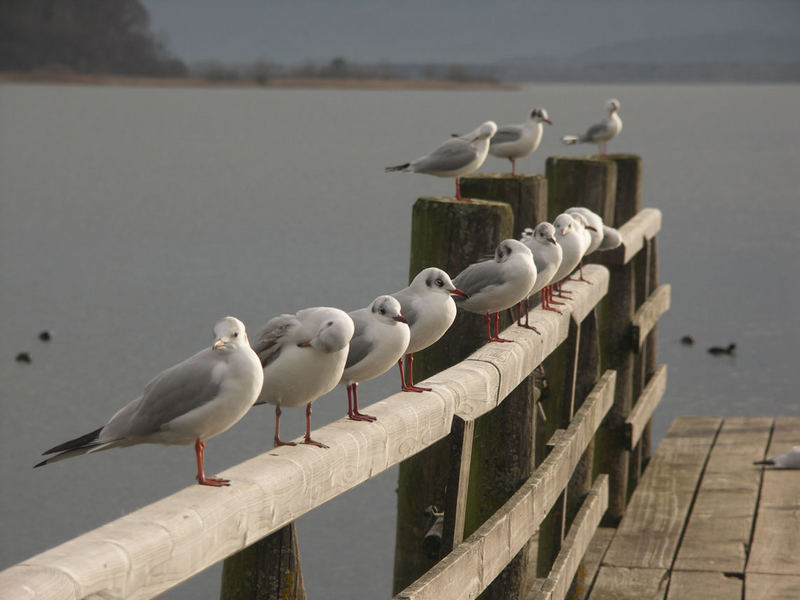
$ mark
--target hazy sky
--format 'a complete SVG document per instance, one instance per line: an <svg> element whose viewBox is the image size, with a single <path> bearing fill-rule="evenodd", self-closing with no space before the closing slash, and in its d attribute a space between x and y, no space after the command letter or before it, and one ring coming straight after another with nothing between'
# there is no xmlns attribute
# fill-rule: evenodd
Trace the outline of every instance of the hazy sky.
<svg viewBox="0 0 800 600"><path fill-rule="evenodd" d="M490 62L507 58L547 55L563 58L606 43L687 35L746 32L796 36L800 18L800 0L466 0L460 1L406 0L141 0L151 13L153 30L166 33L170 48L181 58L191 61L209 58L234 62L265 58L283 62L298 62L308 59L325 60L337 55L356 61L374 61L385 58L393 62Z"/></svg>

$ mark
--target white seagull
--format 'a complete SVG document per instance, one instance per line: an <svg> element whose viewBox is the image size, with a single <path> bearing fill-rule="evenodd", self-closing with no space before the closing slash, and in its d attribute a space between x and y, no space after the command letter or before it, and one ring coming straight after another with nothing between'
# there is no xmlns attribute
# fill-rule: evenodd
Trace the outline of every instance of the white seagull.
<svg viewBox="0 0 800 600"><path fill-rule="evenodd" d="M555 236L555 229L553 225L547 222L541 222L534 229L526 228L523 232L521 241L531 249L537 271L536 281L530 292L529 297L542 290L542 308L561 314L559 310L550 306L551 282L562 261L563 251L561 247L557 242ZM529 310L527 297L525 301L526 323L528 319L527 314Z"/></svg>
<svg viewBox="0 0 800 600"><path fill-rule="evenodd" d="M603 119L599 122L589 127L586 132L581 135L566 135L562 137L562 142L567 145L582 143L595 143L599 145L599 150L601 155L606 155L606 146L607 142L618 135L622 129L622 121L617 113L620 108L620 102L616 99L611 99L606 102L605 106L608 116Z"/></svg>
<svg viewBox="0 0 800 600"><path fill-rule="evenodd" d="M311 439L310 428L311 405L314 400L333 389L341 377L348 354L348 345L354 333L354 322L344 311L329 307L314 307L301 310L294 315L284 314L271 319L257 337L253 345L264 369L264 385L256 404L270 403L276 406L276 417L274 439L275 446L296 444L280 440L280 418L282 406L295 407L306 405L306 433L303 443L325 448L324 444Z"/></svg>
<svg viewBox="0 0 800 600"><path fill-rule="evenodd" d="M547 112L544 108L537 107L532 110L527 121L522 124L505 125L500 126L490 142L489 153L500 158L507 158L511 163L511 175L516 176L515 165L516 159L530 155L538 148L542 138L543 130L543 123L552 124Z"/></svg>
<svg viewBox="0 0 800 600"><path fill-rule="evenodd" d="M402 313L406 319L410 330L410 341L405 351L406 357L406 367L404 375L402 357L398 362L400 370L402 391L424 392L431 389L415 386L413 379L413 367L414 353L425 349L441 338L454 321L457 310L452 296L466 297L464 292L455 287L448 274L439 268L429 267L419 272L414 278L409 286L391 295L400 302Z"/></svg>
<svg viewBox="0 0 800 600"><path fill-rule="evenodd" d="M756 461L752 464L759 465L770 466L776 469L800 469L800 446L794 446L792 449L780 455L761 461Z"/></svg>
<svg viewBox="0 0 800 600"><path fill-rule="evenodd" d="M556 286L558 297L563 298L564 296L560 288L560 282L576 269L582 258L586 241L583 235L577 231L573 218L569 214L563 213L556 217L553 223L556 233L556 240L562 249L562 262L551 280L552 284ZM553 300L551 295L551 304L564 304Z"/></svg>
<svg viewBox="0 0 800 600"><path fill-rule="evenodd" d="M160 373L146 385L142 394L120 410L102 427L90 433L52 448L42 454L57 454L39 463L36 467L74 456L143 443L155 443L167 445L188 445L194 443L197 463L197 482L201 485L220 487L230 485L228 480L205 476L204 471L204 457L205 441L225 431L241 419L254 403L262 386L263 374L258 358L250 347L244 325L238 319L228 316L217 322L214 328L215 341L212 346Z"/></svg>
<svg viewBox="0 0 800 600"><path fill-rule="evenodd" d="M579 272L579 278L576 280L590 284L593 283L583 277L582 267L583 259L588 253L594 241L592 234L595 230L593 226L589 224L587 219L582 213L578 212L568 213L572 217L576 231L581 235L583 242L581 255L581 259L578 264Z"/></svg>
<svg viewBox="0 0 800 600"><path fill-rule="evenodd" d="M410 338L410 329L401 311L400 302L392 296L383 295L376 298L369 306L348 313L355 325L355 332L350 343L346 364L339 383L346 385L348 400L348 417L353 420L362 421L374 421L375 417L359 412L357 393L357 387L359 383L373 379L386 372L401 359L408 346Z"/></svg>
<svg viewBox="0 0 800 600"><path fill-rule="evenodd" d="M460 188L460 177L473 172L480 168L488 154L490 140L497 130L497 124L492 121L487 121L477 128L470 136L458 137L447 140L429 154L418 158L410 162L385 168L386 172L398 171L420 173L443 177L456 177L456 199L466 201L470 199L461 197Z"/></svg>
<svg viewBox="0 0 800 600"><path fill-rule="evenodd" d="M498 312L514 306L525 298L533 287L537 276L537 272L530 249L520 241L512 239L505 239L496 247L494 259L472 264L454 278L453 283L466 294L466 298L455 298L458 305L467 311L486 315L488 342L508 342L513 341L499 337L499 321ZM495 335L492 335L490 317L493 312Z"/></svg>

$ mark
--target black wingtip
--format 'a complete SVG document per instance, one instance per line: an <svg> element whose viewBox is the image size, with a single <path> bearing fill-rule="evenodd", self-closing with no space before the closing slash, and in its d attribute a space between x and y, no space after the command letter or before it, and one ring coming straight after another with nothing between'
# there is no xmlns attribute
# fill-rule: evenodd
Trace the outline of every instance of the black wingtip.
<svg viewBox="0 0 800 600"><path fill-rule="evenodd" d="M48 463L49 459L44 460L34 465L33 468L37 468L45 465Z"/></svg>
<svg viewBox="0 0 800 600"><path fill-rule="evenodd" d="M775 463L774 460L768 459L767 460L759 461L754 461L753 464L756 465L765 465L774 466Z"/></svg>
<svg viewBox="0 0 800 600"><path fill-rule="evenodd" d="M96 430L74 439L58 445L42 453L43 456L59 452L76 449L85 446L94 442L98 439L100 433L103 428L101 427Z"/></svg>

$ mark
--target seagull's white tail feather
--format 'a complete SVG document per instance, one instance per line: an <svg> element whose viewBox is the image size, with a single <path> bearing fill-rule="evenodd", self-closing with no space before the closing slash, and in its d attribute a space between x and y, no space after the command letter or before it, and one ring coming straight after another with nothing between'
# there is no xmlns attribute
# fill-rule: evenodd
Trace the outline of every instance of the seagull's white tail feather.
<svg viewBox="0 0 800 600"><path fill-rule="evenodd" d="M579 137L574 135L566 135L561 138L563 143L566 145L572 145L578 143Z"/></svg>

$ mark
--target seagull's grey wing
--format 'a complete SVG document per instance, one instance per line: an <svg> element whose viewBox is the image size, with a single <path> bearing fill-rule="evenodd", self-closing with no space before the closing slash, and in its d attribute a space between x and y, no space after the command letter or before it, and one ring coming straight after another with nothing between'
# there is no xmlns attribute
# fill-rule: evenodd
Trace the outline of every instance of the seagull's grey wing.
<svg viewBox="0 0 800 600"><path fill-rule="evenodd" d="M415 296L406 289L402 290L391 295L400 302L401 308L401 313L406 320L409 327L412 327L419 318L419 314L414 306L413 299Z"/></svg>
<svg viewBox="0 0 800 600"><path fill-rule="evenodd" d="M614 249L621 245L622 241L621 235L617 229L604 225L603 230L604 236L598 250L602 251Z"/></svg>
<svg viewBox="0 0 800 600"><path fill-rule="evenodd" d="M490 139L490 148L503 144L516 142L522 137L522 128L518 126L505 126L498 129L497 133Z"/></svg>
<svg viewBox="0 0 800 600"><path fill-rule="evenodd" d="M476 151L472 145L464 139L459 138L455 138L444 143L428 155L422 157L415 160L411 163L411 169L415 171L422 172L432 171L437 172L445 172L460 169L474 160L476 156Z"/></svg>
<svg viewBox="0 0 800 600"><path fill-rule="evenodd" d="M472 264L463 271L453 280L453 284L469 296L473 295L492 286L501 285L505 281L502 270L498 268L496 261L485 261L478 263ZM462 298L454 297L454 301L458 302Z"/></svg>
<svg viewBox="0 0 800 600"><path fill-rule="evenodd" d="M363 360L374 348L374 342L365 335L370 316L366 310L362 309L348 313L353 320L355 327L354 334L350 342L348 354L345 365L345 369L357 364Z"/></svg>
<svg viewBox="0 0 800 600"><path fill-rule="evenodd" d="M214 370L224 360L208 348L159 374L147 384L142 396L130 403L113 416L102 432L101 439L106 440L149 435L158 431L167 423L213 400L219 393L225 371Z"/></svg>
<svg viewBox="0 0 800 600"><path fill-rule="evenodd" d="M254 339L252 347L258 356L264 368L278 358L282 347L282 343L287 335L301 325L294 315L284 314L273 318L266 324L264 328Z"/></svg>
<svg viewBox="0 0 800 600"><path fill-rule="evenodd" d="M587 141L592 142L596 140L600 137L607 136L609 131L606 124L601 122L590 126L588 130L581 136L582 141Z"/></svg>

